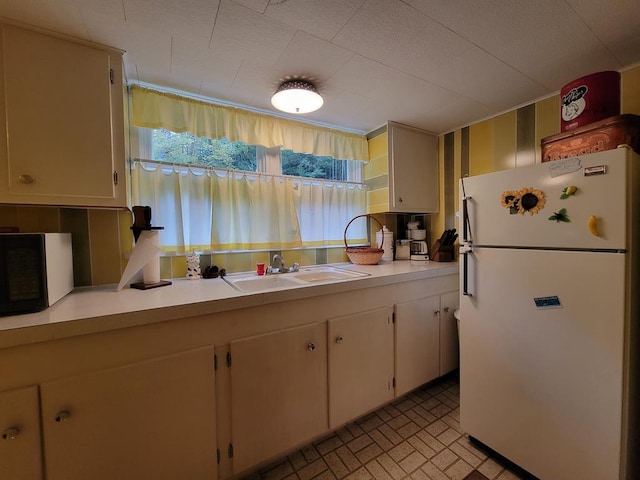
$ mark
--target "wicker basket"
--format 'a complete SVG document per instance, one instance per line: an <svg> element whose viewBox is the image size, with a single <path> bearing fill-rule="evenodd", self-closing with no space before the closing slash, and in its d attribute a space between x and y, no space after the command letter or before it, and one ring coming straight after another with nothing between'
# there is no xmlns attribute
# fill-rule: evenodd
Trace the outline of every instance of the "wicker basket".
<svg viewBox="0 0 640 480"><path fill-rule="evenodd" d="M363 247L349 247L347 241L347 230L351 223L358 218L365 217L373 219L380 227L382 230L382 226L379 221L370 215L360 215L353 218L346 226L344 232L345 251L351 262L351 263L361 265L373 265L378 264L384 253L383 248ZM384 247L384 236L383 234L380 247Z"/></svg>

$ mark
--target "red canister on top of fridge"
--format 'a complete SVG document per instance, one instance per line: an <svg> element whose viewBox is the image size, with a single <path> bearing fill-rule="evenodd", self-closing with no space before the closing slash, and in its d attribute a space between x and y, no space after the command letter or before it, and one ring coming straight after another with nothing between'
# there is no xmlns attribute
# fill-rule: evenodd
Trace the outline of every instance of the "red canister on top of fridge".
<svg viewBox="0 0 640 480"><path fill-rule="evenodd" d="M565 85L561 90L561 132L567 131L620 114L620 74L615 71L603 71L579 78Z"/></svg>

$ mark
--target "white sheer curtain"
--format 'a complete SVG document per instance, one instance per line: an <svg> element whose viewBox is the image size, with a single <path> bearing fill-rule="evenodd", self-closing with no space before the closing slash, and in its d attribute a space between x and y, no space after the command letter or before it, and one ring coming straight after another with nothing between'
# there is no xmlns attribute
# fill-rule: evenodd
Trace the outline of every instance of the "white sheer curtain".
<svg viewBox="0 0 640 480"><path fill-rule="evenodd" d="M349 221L356 216L362 214L366 211L366 190L359 185L308 179L310 180L298 180L296 186L295 202L303 242L305 246L327 246L344 244L344 230ZM349 245L366 243L366 221L360 224L351 226L347 232L347 240Z"/></svg>
<svg viewBox="0 0 640 480"><path fill-rule="evenodd" d="M366 193L363 187L332 182L305 180L297 178L203 169L185 166L164 165L136 160L132 166L132 200L134 205L147 205L152 207L152 225L166 227L160 233L161 248L166 252L274 249L342 245L344 228L350 219L366 210ZM357 226L349 227L349 244L366 242L366 225Z"/></svg>

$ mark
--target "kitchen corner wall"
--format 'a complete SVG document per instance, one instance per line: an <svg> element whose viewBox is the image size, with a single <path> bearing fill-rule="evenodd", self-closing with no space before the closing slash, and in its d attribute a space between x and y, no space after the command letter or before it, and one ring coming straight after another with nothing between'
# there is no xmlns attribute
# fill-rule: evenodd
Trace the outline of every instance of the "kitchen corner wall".
<svg viewBox="0 0 640 480"><path fill-rule="evenodd" d="M454 131L441 136L439 143L440 177L440 213L431 217L431 226L435 233L458 227L455 214L458 209L458 180L465 175L474 175L527 165L541 162L541 140L546 137L560 133L560 98L558 94L477 123ZM640 114L640 64L621 72L621 114Z"/></svg>

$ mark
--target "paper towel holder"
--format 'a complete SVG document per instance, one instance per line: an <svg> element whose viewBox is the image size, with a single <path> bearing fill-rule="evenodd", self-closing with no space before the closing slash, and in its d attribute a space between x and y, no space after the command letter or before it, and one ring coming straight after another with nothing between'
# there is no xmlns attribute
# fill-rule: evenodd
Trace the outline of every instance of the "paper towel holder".
<svg viewBox="0 0 640 480"><path fill-rule="evenodd" d="M160 226L151 226L151 207L147 206L133 206L132 208L134 216L134 224L130 227L133 232L136 243L142 231L164 230L164 227ZM145 290L164 286L171 285L171 281L161 279L157 282L151 283L139 282L130 284L130 287L136 289Z"/></svg>

